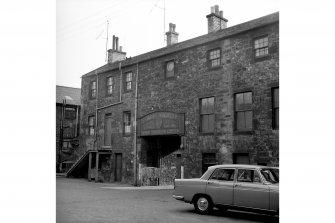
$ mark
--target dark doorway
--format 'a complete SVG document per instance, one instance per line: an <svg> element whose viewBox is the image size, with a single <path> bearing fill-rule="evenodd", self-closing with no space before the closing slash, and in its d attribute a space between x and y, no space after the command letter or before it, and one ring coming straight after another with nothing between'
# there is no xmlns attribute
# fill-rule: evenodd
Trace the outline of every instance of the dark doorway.
<svg viewBox="0 0 335 223"><path fill-rule="evenodd" d="M141 160L145 160L144 163L145 161L147 167L154 167L159 168L161 165L161 159L169 155L174 152L180 148L181 141L181 137L179 136L152 136L148 137L143 137L143 141L144 140L146 145L144 150L144 154L142 154L146 156ZM177 164L178 160L178 157L176 162L174 159L172 162Z"/></svg>
<svg viewBox="0 0 335 223"><path fill-rule="evenodd" d="M249 153L233 153L233 163L236 164L249 164L250 162L249 157Z"/></svg>
<svg viewBox="0 0 335 223"><path fill-rule="evenodd" d="M122 154L120 153L116 153L115 156L115 181L117 182L121 182L122 178Z"/></svg>

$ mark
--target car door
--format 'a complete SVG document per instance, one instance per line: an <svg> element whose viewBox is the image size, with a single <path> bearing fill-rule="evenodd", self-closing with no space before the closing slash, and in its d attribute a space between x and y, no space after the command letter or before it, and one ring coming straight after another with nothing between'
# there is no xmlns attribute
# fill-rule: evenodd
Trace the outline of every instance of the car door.
<svg viewBox="0 0 335 223"><path fill-rule="evenodd" d="M237 176L236 181L234 185L234 202L233 200L234 205L244 207L248 207L260 209L264 209L269 210L269 186L262 183L259 172L255 169L239 168L237 171Z"/></svg>
<svg viewBox="0 0 335 223"><path fill-rule="evenodd" d="M234 181L235 169L233 168L217 168L213 173L207 182L206 191L207 194L211 197L214 204L218 204L231 205L233 204L233 199Z"/></svg>

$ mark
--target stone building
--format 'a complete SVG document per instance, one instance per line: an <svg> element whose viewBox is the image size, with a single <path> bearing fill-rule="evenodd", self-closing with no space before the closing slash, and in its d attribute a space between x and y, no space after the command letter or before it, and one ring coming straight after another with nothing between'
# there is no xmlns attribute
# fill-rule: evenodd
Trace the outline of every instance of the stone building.
<svg viewBox="0 0 335 223"><path fill-rule="evenodd" d="M80 98L81 90L80 88L76 88L60 86L56 86L56 168L57 172L66 172L73 164L77 156L76 151L79 145L79 141L78 137L79 133L80 109Z"/></svg>
<svg viewBox="0 0 335 223"><path fill-rule="evenodd" d="M156 185L173 184L173 178L187 178L200 177L209 165L229 163L245 163L279 166L279 13L273 13L229 28L218 6L214 6L206 17L208 22L208 34L178 43L178 35L175 24L171 24L167 33L167 47L126 59L126 54L118 44L118 38L113 36L113 48L108 51L109 59L107 64L82 76L80 147L82 156L72 174L106 182L120 181L137 185Z"/></svg>

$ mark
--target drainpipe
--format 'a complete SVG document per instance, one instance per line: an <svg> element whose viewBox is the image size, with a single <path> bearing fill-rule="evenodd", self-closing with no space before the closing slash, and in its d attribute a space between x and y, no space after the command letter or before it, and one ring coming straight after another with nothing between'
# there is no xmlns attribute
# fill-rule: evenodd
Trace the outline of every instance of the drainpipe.
<svg viewBox="0 0 335 223"><path fill-rule="evenodd" d="M96 150L98 150L97 141L97 137L98 121L98 93L99 89L98 86L99 86L98 82L99 84L98 79L99 81L98 77L98 73L99 72L95 71L96 77L96 105L95 120L96 118L95 123L95 142L94 140L96 147L95 151Z"/></svg>
<svg viewBox="0 0 335 223"><path fill-rule="evenodd" d="M134 121L134 156L134 186L137 186L138 182L137 175L137 106L138 88L138 62L137 65L136 75L135 86L135 104Z"/></svg>

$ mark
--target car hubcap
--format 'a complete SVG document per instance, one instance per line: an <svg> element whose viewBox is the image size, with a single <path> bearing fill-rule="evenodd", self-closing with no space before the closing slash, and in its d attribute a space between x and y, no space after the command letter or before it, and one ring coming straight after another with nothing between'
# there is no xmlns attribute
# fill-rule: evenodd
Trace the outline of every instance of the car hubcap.
<svg viewBox="0 0 335 223"><path fill-rule="evenodd" d="M208 210L207 209L209 204L207 199L202 197L203 198L199 198L197 202L198 208L202 211Z"/></svg>

